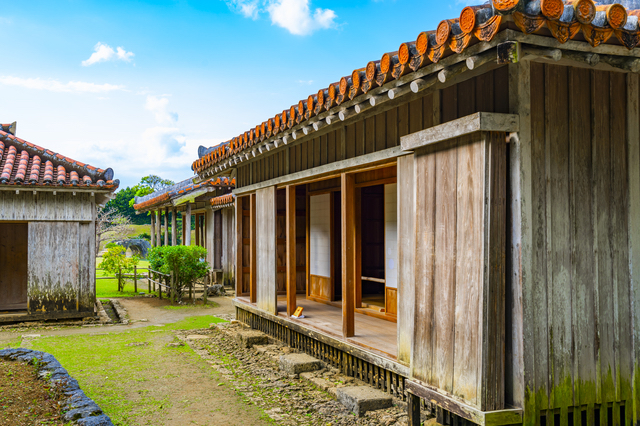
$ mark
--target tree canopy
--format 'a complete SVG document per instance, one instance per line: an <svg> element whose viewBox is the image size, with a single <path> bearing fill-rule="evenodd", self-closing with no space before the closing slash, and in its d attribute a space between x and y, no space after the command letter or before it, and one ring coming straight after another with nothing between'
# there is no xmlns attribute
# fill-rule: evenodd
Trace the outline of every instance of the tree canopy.
<svg viewBox="0 0 640 426"><path fill-rule="evenodd" d="M148 215L141 214L137 215L133 207L135 200L135 196L140 197L154 192L174 184L172 180L164 179L156 175L150 175L142 178L139 184L122 189L116 193L115 198L111 200L106 204L105 208L114 209L119 213L129 218L133 224L146 224L150 223L150 219Z"/></svg>

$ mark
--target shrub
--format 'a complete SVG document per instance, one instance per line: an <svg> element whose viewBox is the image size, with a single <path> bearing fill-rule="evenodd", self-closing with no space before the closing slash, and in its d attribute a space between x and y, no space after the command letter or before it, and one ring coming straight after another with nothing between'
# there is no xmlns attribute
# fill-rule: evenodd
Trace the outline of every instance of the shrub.
<svg viewBox="0 0 640 426"><path fill-rule="evenodd" d="M126 257L126 248L113 244L107 244L107 251L102 258L103 259L99 266L107 272L113 274L118 280L118 291L122 292L124 287L125 277L124 275L133 273L134 267L138 265L139 259L136 255L129 258Z"/></svg>
<svg viewBox="0 0 640 426"><path fill-rule="evenodd" d="M151 238L150 234L145 232L144 232L134 236L129 236L128 239L137 239L150 240Z"/></svg>
<svg viewBox="0 0 640 426"><path fill-rule="evenodd" d="M150 268L165 274L169 274L173 273L174 283L179 300L184 287L192 285L196 280L204 277L207 273L209 269L209 264L204 260L207 254L207 250L198 246L163 246L151 248L148 257L150 264Z"/></svg>

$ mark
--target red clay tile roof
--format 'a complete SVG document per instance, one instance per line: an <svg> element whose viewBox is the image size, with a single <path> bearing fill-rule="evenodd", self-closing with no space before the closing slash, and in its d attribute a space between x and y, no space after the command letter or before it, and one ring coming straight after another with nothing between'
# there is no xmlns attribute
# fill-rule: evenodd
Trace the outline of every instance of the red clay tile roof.
<svg viewBox="0 0 640 426"><path fill-rule="evenodd" d="M220 208L229 207L234 205L235 196L233 194L229 193L229 194L222 195L211 199L211 206L217 209Z"/></svg>
<svg viewBox="0 0 640 426"><path fill-rule="evenodd" d="M117 189L119 185L119 180L113 180L113 169L104 170L93 167L45 149L17 137L11 132L15 132L15 123L9 125L0 123L0 185L26 185L38 187L47 186L69 187L80 186L113 190Z"/></svg>
<svg viewBox="0 0 640 426"><path fill-rule="evenodd" d="M228 188L229 189L234 188L236 182L235 178L231 179L227 177L217 177L219 178L209 179L197 184L193 184L191 179L179 183L163 189L161 192L151 194L147 196L136 198L137 203L133 206L135 210L144 210L154 206L163 204L174 198L182 196L201 188L208 187Z"/></svg>
<svg viewBox="0 0 640 426"><path fill-rule="evenodd" d="M397 52L385 53L379 61L370 61L365 68L361 68L295 105L225 143L209 149L202 147L199 151L200 158L192 164L192 170L199 173L258 143L280 134L324 111L329 110L374 88L415 71L450 55L463 52L467 46L479 41L491 41L505 25L527 34L534 33L545 36L552 36L562 43L575 38L585 40L594 47L604 43L621 44L630 50L640 46L640 0L625 0L624 5L588 0L496 0L482 5L465 7L458 18L441 21L436 30L420 33L415 42L402 43Z"/></svg>

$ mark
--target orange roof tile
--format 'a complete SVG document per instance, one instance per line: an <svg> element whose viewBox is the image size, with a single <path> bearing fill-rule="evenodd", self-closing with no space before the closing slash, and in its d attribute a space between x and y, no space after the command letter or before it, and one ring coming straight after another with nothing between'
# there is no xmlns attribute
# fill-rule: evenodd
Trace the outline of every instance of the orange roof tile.
<svg viewBox="0 0 640 426"><path fill-rule="evenodd" d="M589 0L574 0L570 3L558 0L531 1L527 0L494 0L483 5L465 7L458 18L445 20L440 23L436 30L420 33L415 42L402 43L397 52L384 53L380 61L372 61L335 83L260 124L254 129L215 147L199 149L199 158L192 165L192 170L200 173L238 153L318 114L339 105L348 98L352 99L376 87L415 71L431 63L436 63L445 56L460 53L474 41L491 41L499 31L504 17L509 18L521 32L528 34L535 32L546 26L551 36L563 43L581 33L586 41L594 47L604 43L618 43L630 50L640 46L640 3L636 0L624 0L632 9L628 9L620 4L606 4ZM539 35L548 35L544 31Z"/></svg>
<svg viewBox="0 0 640 426"><path fill-rule="evenodd" d="M190 179L168 187L163 189L161 192L150 194L144 197L136 198L137 203L133 206L135 210L144 210L154 206L163 204L174 198L185 195L200 188L208 187L229 188L227 189L235 188L236 178L231 179L227 177L219 177L214 179L210 179L197 184L193 184Z"/></svg>

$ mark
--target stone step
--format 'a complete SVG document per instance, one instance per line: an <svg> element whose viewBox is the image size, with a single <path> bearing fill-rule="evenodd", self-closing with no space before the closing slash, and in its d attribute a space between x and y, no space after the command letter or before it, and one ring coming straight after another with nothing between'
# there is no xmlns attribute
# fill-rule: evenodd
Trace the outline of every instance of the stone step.
<svg viewBox="0 0 640 426"><path fill-rule="evenodd" d="M265 334L258 331L252 330L240 330L236 335L236 339L240 345L247 348L251 348L255 345L266 345L268 342L268 336Z"/></svg>
<svg viewBox="0 0 640 426"><path fill-rule="evenodd" d="M373 411L391 407L393 403L391 395L379 390L366 386L353 386L349 387L342 387L336 389L337 400L345 406L345 407L358 416L362 416L368 411Z"/></svg>
<svg viewBox="0 0 640 426"><path fill-rule="evenodd" d="M321 361L306 354L289 354L280 356L279 361L280 370L284 371L290 375L294 375L321 369L323 366Z"/></svg>

